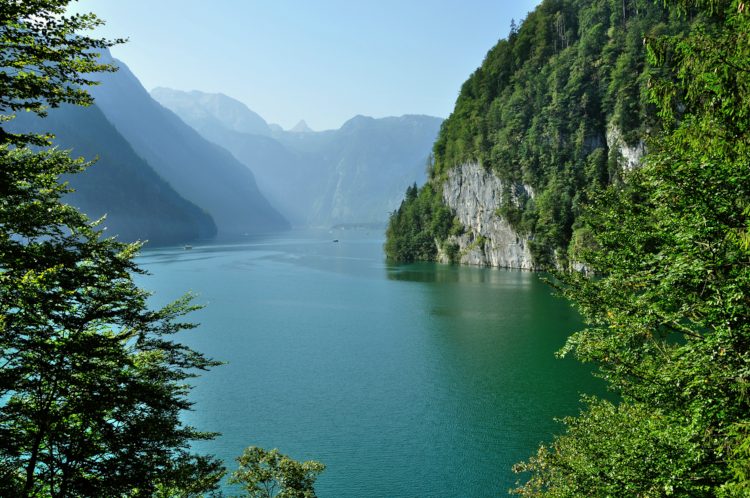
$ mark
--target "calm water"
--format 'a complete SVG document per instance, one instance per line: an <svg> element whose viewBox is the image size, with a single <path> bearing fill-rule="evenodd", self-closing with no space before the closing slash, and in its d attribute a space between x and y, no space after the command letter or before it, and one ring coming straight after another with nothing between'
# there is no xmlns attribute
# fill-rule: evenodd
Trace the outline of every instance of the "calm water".
<svg viewBox="0 0 750 498"><path fill-rule="evenodd" d="M182 341L226 363L198 379L192 395L197 410L186 415L189 422L202 429L222 432L221 437L198 448L224 458L231 468L245 446L275 447L297 459L316 459L328 465L317 485L320 498L359 497L470 497L503 496L516 481L511 465L533 453L538 445L562 428L553 418L577 413L579 392L590 392L594 383L587 370L572 360L556 360L553 355L579 323L566 302L551 296L549 288L531 273L427 264L389 266L383 261L380 233L295 233L240 243L145 251L139 262L153 275L138 279L141 285L155 292L154 304L163 304L190 289L206 307L192 317L202 326L183 334Z"/></svg>

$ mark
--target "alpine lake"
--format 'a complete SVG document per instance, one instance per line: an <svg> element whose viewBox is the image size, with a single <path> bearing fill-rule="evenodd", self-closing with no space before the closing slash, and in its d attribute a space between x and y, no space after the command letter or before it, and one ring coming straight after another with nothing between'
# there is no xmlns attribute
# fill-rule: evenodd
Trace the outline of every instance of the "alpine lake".
<svg viewBox="0 0 750 498"><path fill-rule="evenodd" d="M565 429L557 419L578 413L581 394L601 391L601 383L591 376L590 369L571 358L557 359L554 354L581 324L574 310L534 273L425 263L390 265L383 258L383 236L380 230L335 230L331 231L296 231L223 243L144 250L137 262L152 275L136 277L138 284L152 292L153 307L163 305L190 291L204 308L187 317L201 326L178 334L176 339L224 363L194 380L191 395L195 410L183 414L186 422L202 430L222 433L215 440L196 443L195 450L222 458L231 472L237 467L234 459L247 445L275 448L297 460L318 460L327 466L315 486L319 498L472 497L505 496L522 476L512 473L512 465L534 454L539 445ZM227 495L239 492L228 485L224 490Z"/></svg>

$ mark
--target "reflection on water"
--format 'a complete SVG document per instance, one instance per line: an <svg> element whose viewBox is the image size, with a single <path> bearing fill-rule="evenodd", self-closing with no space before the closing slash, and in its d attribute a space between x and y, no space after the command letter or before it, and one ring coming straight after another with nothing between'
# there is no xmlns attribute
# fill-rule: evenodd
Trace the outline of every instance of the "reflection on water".
<svg viewBox="0 0 750 498"><path fill-rule="evenodd" d="M457 283L519 286L526 286L537 277L529 272L510 270L504 270L429 263L422 262L409 265L387 266L387 277L392 280L429 283Z"/></svg>
<svg viewBox="0 0 750 498"><path fill-rule="evenodd" d="M560 428L552 419L577 412L579 392L590 391L594 384L585 368L570 360L556 360L552 354L563 345L566 335L580 325L571 309L532 273L428 264L393 266L382 261L382 240L351 232L297 233L270 238L246 240L239 243L146 251L140 262L154 274L141 280L142 286L155 291L155 304L165 303L189 289L199 294L199 301L209 305L194 316L203 325L183 338L193 346L228 364L198 379L193 395L197 409L185 418L202 429L221 431L221 439L198 446L231 462L249 444L278 448L297 458L322 460L329 467L319 480L319 497L437 497L502 495L516 480L509 467L534 452L538 444Z"/></svg>

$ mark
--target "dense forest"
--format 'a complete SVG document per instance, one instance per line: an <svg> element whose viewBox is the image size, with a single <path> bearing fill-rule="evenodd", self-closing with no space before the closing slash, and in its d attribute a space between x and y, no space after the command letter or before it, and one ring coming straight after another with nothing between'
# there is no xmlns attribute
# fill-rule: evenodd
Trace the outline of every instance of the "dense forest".
<svg viewBox="0 0 750 498"><path fill-rule="evenodd" d="M522 496L644 496L745 497L750 495L750 209L750 13L741 1L705 2L672 3L675 12L693 20L687 33L644 40L649 64L661 72L649 81L648 96L658 109L659 129L650 136L648 155L642 167L624 173L622 184L613 184L595 195L580 216L591 237L576 255L593 273L559 273L558 289L577 306L588 327L572 335L561 352L595 364L618 401L587 398L579 416L566 419L566 432L516 469L531 472L531 479L515 491Z"/></svg>
<svg viewBox="0 0 750 498"><path fill-rule="evenodd" d="M536 258L559 267L552 284L579 309L587 327L571 335L559 355L571 354L592 365L613 393L605 399L584 395L580 414L563 420L565 432L514 469L523 475L514 494L531 497L750 497L750 99L750 12L743 1L678 0L671 2L546 1L489 53L484 63L464 85L453 115L446 121L435 147L431 182L417 192L413 187L391 219L386 247L389 257L403 261L435 258L436 245L461 229L451 222L439 191L445 172L466 160L479 162L509 184L529 184L534 197L504 196L510 201L498 210L522 232L533 233ZM647 153L637 166L625 164L619 152L644 139ZM566 271L559 259L563 252L583 266L587 272Z"/></svg>
<svg viewBox="0 0 750 498"><path fill-rule="evenodd" d="M667 2L593 1L545 1L488 54L484 64L464 84L453 115L445 121L435 149L430 182L419 190L411 188L389 224L386 251L395 260L435 259L438 245L461 230L446 212L440 188L447 171L464 162L477 162L505 181L509 191L497 215L506 217L519 231L532 234L536 259L559 268L552 284L579 309L587 327L571 336L559 354L570 354L593 365L613 394L606 399L585 395L579 416L564 419L565 432L514 469L522 475L514 494L531 497L632 496L750 497L750 98L750 15L744 1L679 0ZM643 140L647 154L630 165L621 151L637 149ZM514 184L530 185L533 196L510 195ZM588 271L567 271L567 257Z"/></svg>
<svg viewBox="0 0 750 498"><path fill-rule="evenodd" d="M673 8L648 0L546 0L519 25L511 25L509 36L490 50L483 63L463 85L453 112L444 123L434 147L434 160L430 167L430 186L419 190L417 197L409 197L391 219L386 250L390 259L404 261L435 258L438 244L445 242L451 230L461 230L441 221L425 222L429 217L444 218L441 203L441 184L448 170L462 163L474 162L493 172L505 182L502 204L493 208L520 233L531 236L533 256L539 266L564 263L571 240L579 240L585 232L577 218L593 192L620 180L622 171L628 167L628 158L622 155L623 150L643 150L643 141L657 121L655 107L649 102L647 89L656 69L646 63L644 39L685 32L690 20ZM515 188L518 184L528 185L531 189Z"/></svg>

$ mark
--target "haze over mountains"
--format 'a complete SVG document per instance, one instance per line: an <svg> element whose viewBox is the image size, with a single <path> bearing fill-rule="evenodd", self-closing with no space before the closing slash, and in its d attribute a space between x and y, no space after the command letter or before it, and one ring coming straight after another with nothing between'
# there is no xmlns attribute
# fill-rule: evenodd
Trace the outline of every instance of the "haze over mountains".
<svg viewBox="0 0 750 498"><path fill-rule="evenodd" d="M206 210L215 221L219 234L233 235L271 231L288 228L288 223L271 205L258 189L252 172L225 150L208 141L174 114L154 101L122 61L114 61L120 69L115 73L104 74L101 79L103 83L90 91L105 115L153 168L181 194Z"/></svg>
<svg viewBox="0 0 750 498"><path fill-rule="evenodd" d="M138 155L96 105L86 108L66 105L50 111L47 118L41 119L30 113L21 113L7 126L11 130L23 130L41 133L54 132L56 145L72 150L74 156L82 156L88 159L99 158L96 163L83 172L68 179L75 191L68 196L68 201L80 208L92 218L97 219L106 214L105 226L108 234L117 234L123 240L147 240L155 246L211 237L216 234L216 225L207 213L180 195Z"/></svg>
<svg viewBox="0 0 750 498"><path fill-rule="evenodd" d="M289 224L258 190L252 172L224 149L208 141L172 113L153 100L124 63L113 60L106 52L101 58L107 62L115 62L121 69L115 73L101 75L102 85L90 89L97 103L89 108L63 107L50 110L48 118L41 119L29 113L22 113L10 124L10 129L50 132L56 135L54 145L72 149L74 155L99 160L92 168L70 180L75 191L68 200L94 218L107 214L105 224L109 234L128 240L142 239L157 245L182 243L217 236L232 236L289 229Z"/></svg>
<svg viewBox="0 0 750 498"><path fill-rule="evenodd" d="M221 94L209 94L196 91L187 92L158 87L151 92L152 97L174 112L209 140L224 147L254 172L262 191L267 194L272 203L296 226L328 226L340 224L363 224L384 223L391 211L397 208L407 185L424 183L427 159L442 122L440 118L413 115L376 119L363 116L354 117L337 130L317 132L311 130L303 120L289 131L270 125L240 102Z"/></svg>
<svg viewBox="0 0 750 498"><path fill-rule="evenodd" d="M147 240L154 245L177 244L219 236L231 237L289 229L290 224L300 227L373 224L384 225L391 211L397 208L407 186L426 181L425 165L442 120L427 116L407 116L376 119L356 115L338 130L312 131L303 120L288 132L267 122L242 103L224 95L156 88L150 95L125 64L104 53L101 58L120 67L118 72L99 75L102 84L90 89L96 104L88 108L65 106L51 110L45 120L23 112L10 124L9 129L54 133L54 144L72 150L74 155L99 161L85 172L70 179L75 192L67 199L95 219L107 214L103 227L123 240Z"/></svg>

